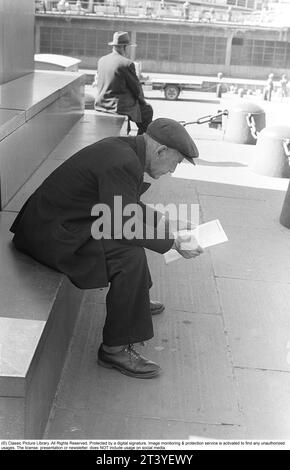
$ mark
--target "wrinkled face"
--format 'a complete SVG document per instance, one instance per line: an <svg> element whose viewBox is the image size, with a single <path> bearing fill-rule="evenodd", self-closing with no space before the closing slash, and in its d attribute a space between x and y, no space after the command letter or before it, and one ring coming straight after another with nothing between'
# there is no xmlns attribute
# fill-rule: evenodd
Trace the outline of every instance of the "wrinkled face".
<svg viewBox="0 0 290 470"><path fill-rule="evenodd" d="M176 150L165 146L161 144L151 155L150 161L146 171L152 178L157 179L161 176L168 173L172 173L175 171L176 167L183 159L183 155Z"/></svg>

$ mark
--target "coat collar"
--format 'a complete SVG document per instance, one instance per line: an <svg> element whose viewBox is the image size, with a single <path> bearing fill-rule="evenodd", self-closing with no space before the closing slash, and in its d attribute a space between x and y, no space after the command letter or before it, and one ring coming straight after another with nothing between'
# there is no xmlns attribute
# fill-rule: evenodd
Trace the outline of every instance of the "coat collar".
<svg viewBox="0 0 290 470"><path fill-rule="evenodd" d="M141 135L137 136L136 137L136 142L137 152L136 152L138 157L139 157L143 172L145 171L146 153L146 149L145 140L143 136Z"/></svg>
<svg viewBox="0 0 290 470"><path fill-rule="evenodd" d="M140 162L142 168L143 174L145 170L146 152L146 147L144 137L141 135L135 137L120 137L123 138L121 139L126 141L129 146L134 150Z"/></svg>

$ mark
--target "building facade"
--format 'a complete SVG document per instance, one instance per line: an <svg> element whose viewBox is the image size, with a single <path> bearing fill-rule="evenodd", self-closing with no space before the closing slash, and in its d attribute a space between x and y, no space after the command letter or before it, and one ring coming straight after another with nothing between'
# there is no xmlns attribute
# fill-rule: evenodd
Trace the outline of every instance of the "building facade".
<svg viewBox="0 0 290 470"><path fill-rule="evenodd" d="M137 47L132 49L132 58L142 62L142 71L153 72L206 75L216 75L217 71L222 71L226 76L248 78L264 78L268 73L273 72L278 75L282 73L287 73L290 68L290 42L289 27L284 27L237 24L228 24L213 22L185 22L178 20L165 21L161 19L117 17L99 17L95 15L77 16L52 14L54 15L36 14L35 52L61 54L76 57L82 60L81 68L95 69L98 58L111 50L107 43L111 40L114 31L123 30L129 32Z"/></svg>

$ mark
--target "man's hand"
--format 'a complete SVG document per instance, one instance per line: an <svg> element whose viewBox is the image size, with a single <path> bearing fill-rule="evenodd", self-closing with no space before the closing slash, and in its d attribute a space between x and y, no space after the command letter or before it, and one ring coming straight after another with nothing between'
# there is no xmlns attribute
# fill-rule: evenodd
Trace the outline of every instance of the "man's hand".
<svg viewBox="0 0 290 470"><path fill-rule="evenodd" d="M183 257L187 259L194 258L200 255L204 251L197 241L194 237L189 235L179 234L177 233L172 249L174 249Z"/></svg>

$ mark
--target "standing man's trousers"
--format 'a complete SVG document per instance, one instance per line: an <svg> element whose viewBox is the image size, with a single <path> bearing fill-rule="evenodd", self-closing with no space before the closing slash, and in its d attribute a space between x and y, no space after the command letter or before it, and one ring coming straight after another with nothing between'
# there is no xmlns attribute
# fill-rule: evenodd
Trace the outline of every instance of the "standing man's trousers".
<svg viewBox="0 0 290 470"><path fill-rule="evenodd" d="M153 329L150 305L149 290L152 284L146 256L144 248L137 246L123 244L116 240L103 240L103 245L106 257L108 276L110 287L106 300L107 310L107 314L103 332L103 343L108 346L117 346L131 344L148 340L153 337Z"/></svg>
<svg viewBox="0 0 290 470"><path fill-rule="evenodd" d="M153 116L153 109L151 105L147 103L143 103L145 104L140 104L141 120L141 122L136 122L136 124L138 128L138 135L141 135L147 131L147 129L148 125L152 122Z"/></svg>

